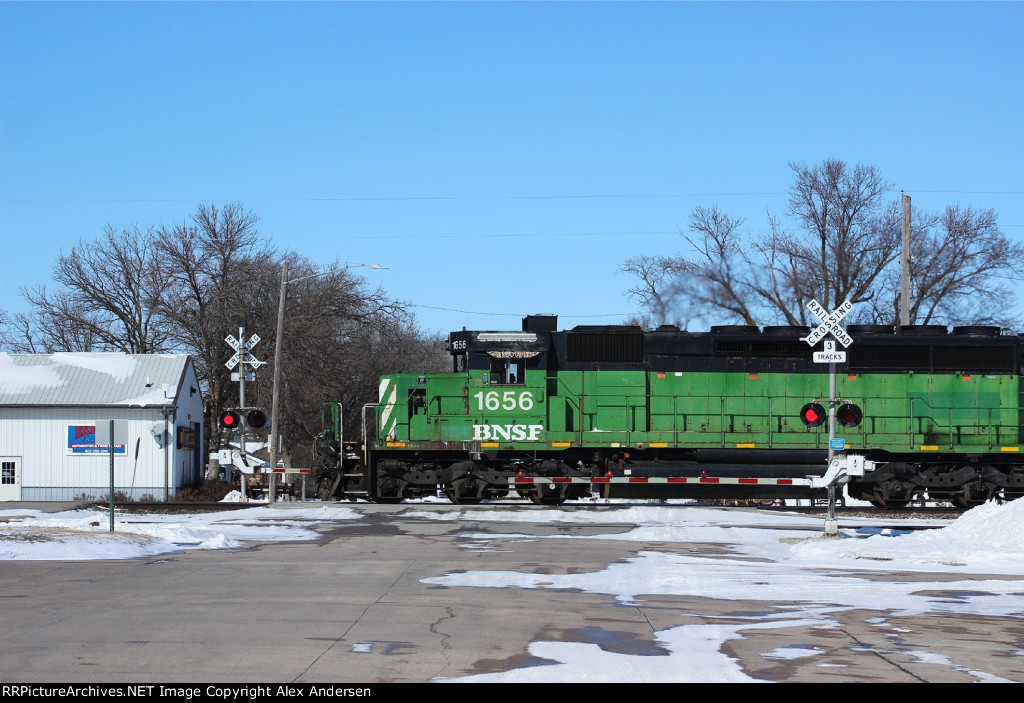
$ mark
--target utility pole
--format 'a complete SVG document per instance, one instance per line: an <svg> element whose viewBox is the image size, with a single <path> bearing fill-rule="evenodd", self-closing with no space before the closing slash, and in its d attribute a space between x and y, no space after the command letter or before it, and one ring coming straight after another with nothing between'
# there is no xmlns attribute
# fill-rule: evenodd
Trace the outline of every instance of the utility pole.
<svg viewBox="0 0 1024 703"><path fill-rule="evenodd" d="M270 447L271 464L269 481L270 503L276 499L275 490L275 476L274 471L277 467L280 439L280 430L278 421L280 400L280 376L283 363L282 357L285 311L288 285L309 279L313 279L350 268L365 267L383 271L387 268L377 264L372 265L359 263L341 262L324 271L290 280L288 278L289 264L284 261L280 288L279 305L277 324L277 337L275 351L274 374L272 396Z"/></svg>
<svg viewBox="0 0 1024 703"><path fill-rule="evenodd" d="M909 299L910 277L910 231L911 209L911 198L901 191L902 201L902 244L901 267L901 325L905 326L910 324L910 306Z"/></svg>
<svg viewBox="0 0 1024 703"><path fill-rule="evenodd" d="M288 282L288 262L284 261L283 266L280 293L275 349L272 400L270 447L271 473L269 478L270 502L274 502L276 498L276 475L273 470L277 469L279 440L279 400L283 335L286 295L286 290Z"/></svg>

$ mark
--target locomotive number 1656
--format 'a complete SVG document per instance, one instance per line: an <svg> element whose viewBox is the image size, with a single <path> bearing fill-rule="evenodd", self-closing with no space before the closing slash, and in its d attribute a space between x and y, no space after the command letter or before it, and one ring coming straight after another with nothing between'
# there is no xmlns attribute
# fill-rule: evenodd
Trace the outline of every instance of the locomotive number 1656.
<svg viewBox="0 0 1024 703"><path fill-rule="evenodd" d="M477 411L496 411L501 410L510 411L519 410L529 412L534 406L534 398L532 391L507 390L503 391L479 391L473 396L477 401Z"/></svg>

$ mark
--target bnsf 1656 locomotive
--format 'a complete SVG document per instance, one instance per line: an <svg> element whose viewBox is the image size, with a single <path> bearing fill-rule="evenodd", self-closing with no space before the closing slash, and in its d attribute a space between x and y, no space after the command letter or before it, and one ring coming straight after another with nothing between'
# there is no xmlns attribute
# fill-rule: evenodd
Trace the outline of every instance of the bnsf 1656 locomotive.
<svg viewBox="0 0 1024 703"><path fill-rule="evenodd" d="M875 469L849 481L847 493L881 507L901 507L921 497L969 506L994 498L1011 499L1023 494L1021 338L991 327L849 325L848 361L836 365L836 393L829 398L829 364L813 363L807 328L724 326L695 334L668 325L649 332L633 326L581 326L559 332L554 315L524 317L521 331L454 331L448 338L454 369L449 373L387 375L380 379L379 403L373 408L375 433L359 442L342 442L339 406L328 404L319 448L327 462L320 497L362 497L384 503L443 492L456 503L474 503L515 493L537 503L554 504L595 493L612 498L757 498L816 497L805 478L824 474L830 445L828 413L835 412L836 430L830 446L871 459Z"/></svg>

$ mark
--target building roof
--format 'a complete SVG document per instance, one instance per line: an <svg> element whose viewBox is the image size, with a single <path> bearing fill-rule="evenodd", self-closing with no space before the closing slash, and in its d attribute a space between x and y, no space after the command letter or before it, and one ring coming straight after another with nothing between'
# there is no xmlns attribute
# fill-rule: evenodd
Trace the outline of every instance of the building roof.
<svg viewBox="0 0 1024 703"><path fill-rule="evenodd" d="M180 387L186 382L186 371L191 367L191 357L187 355L135 355L120 353L65 353L47 354L0 354L0 406L115 406L154 407L173 406ZM188 395L192 390L192 385L181 390ZM196 383L193 375L191 383Z"/></svg>

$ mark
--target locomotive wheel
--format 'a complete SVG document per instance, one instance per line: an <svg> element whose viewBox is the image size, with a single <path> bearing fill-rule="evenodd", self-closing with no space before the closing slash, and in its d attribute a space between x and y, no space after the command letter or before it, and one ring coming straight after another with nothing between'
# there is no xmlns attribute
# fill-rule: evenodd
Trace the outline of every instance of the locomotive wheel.
<svg viewBox="0 0 1024 703"><path fill-rule="evenodd" d="M966 509L979 506L987 502L988 496L983 483L978 482L971 484L964 485L961 491L957 493L952 497L952 501L955 506Z"/></svg>
<svg viewBox="0 0 1024 703"><path fill-rule="evenodd" d="M964 509L968 509L983 504L985 501L970 500L960 494L953 497L952 502L954 506Z"/></svg>
<svg viewBox="0 0 1024 703"><path fill-rule="evenodd" d="M873 494L865 495L863 499L867 500L872 506L878 508L883 509L886 507L883 502Z"/></svg>
<svg viewBox="0 0 1024 703"><path fill-rule="evenodd" d="M540 505L561 505L567 500L565 485L549 484L542 484L536 493L532 493L530 496L531 501Z"/></svg>
<svg viewBox="0 0 1024 703"><path fill-rule="evenodd" d="M385 504L401 503L404 499L403 491L404 487L403 483L390 477L381 477L377 483L377 495L374 499L374 502Z"/></svg>
<svg viewBox="0 0 1024 703"><path fill-rule="evenodd" d="M455 480L445 491L446 495L452 503L463 505L472 505L479 504L483 499L483 495L481 495L481 483L477 480L468 475L467 477Z"/></svg>
<svg viewBox="0 0 1024 703"><path fill-rule="evenodd" d="M462 505L475 505L481 503L482 499L481 497L473 497L459 496L454 490L446 490L445 494L452 503Z"/></svg>
<svg viewBox="0 0 1024 703"><path fill-rule="evenodd" d="M545 496L534 494L530 494L529 498L534 504L541 505L562 505L567 499L563 496Z"/></svg>
<svg viewBox="0 0 1024 703"><path fill-rule="evenodd" d="M902 482L896 479L893 479L877 485L876 484L873 499L868 498L870 502L877 507L888 509L899 509L904 508L911 502L912 496L912 487L908 484Z"/></svg>
<svg viewBox="0 0 1024 703"><path fill-rule="evenodd" d="M886 509L901 509L906 507L910 502L910 500L896 499L891 498L884 501L879 507Z"/></svg>
<svg viewBox="0 0 1024 703"><path fill-rule="evenodd" d="M332 499L335 491L340 483L341 479L341 475L339 471L332 477L329 475L322 480L318 487L318 496L321 501L327 501Z"/></svg>

